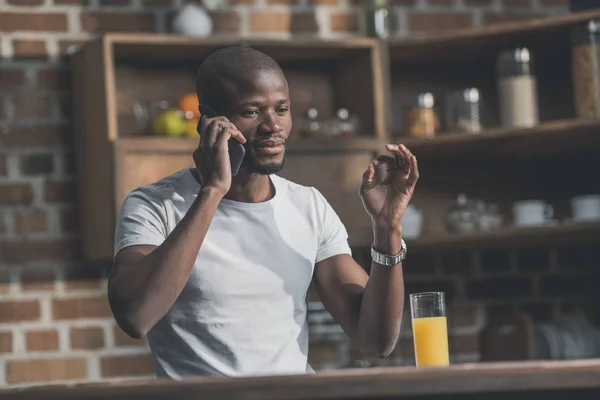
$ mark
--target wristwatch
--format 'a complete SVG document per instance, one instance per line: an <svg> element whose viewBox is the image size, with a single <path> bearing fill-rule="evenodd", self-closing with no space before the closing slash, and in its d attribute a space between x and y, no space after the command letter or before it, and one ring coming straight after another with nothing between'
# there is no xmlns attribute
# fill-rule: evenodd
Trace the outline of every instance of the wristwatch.
<svg viewBox="0 0 600 400"><path fill-rule="evenodd" d="M401 247L400 252L395 255L390 255L376 251L373 245L371 248L371 256L373 261L378 264L386 266L392 267L400 263L404 260L406 256L407 250L406 244L402 238L401 243Z"/></svg>

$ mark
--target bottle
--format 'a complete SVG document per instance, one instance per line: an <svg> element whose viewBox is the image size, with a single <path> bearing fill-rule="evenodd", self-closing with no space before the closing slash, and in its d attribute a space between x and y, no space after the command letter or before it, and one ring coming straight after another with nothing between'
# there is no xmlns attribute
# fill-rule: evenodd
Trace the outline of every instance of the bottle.
<svg viewBox="0 0 600 400"><path fill-rule="evenodd" d="M574 97L577 118L600 118L600 21L592 21L573 28L572 37L573 53L572 62Z"/></svg>
<svg viewBox="0 0 600 400"><path fill-rule="evenodd" d="M482 128L481 121L480 92L476 87L471 87L451 93L447 109L447 126L449 132L458 132L475 134L480 132Z"/></svg>
<svg viewBox="0 0 600 400"><path fill-rule="evenodd" d="M404 132L406 136L430 138L434 137L438 131L440 126L439 119L435 106L435 98L433 93L419 93L405 114L404 121Z"/></svg>
<svg viewBox="0 0 600 400"><path fill-rule="evenodd" d="M533 73L533 57L528 48L516 48L516 49L500 53L497 62L499 101L501 126L512 128L532 127L538 124L539 120L537 94L537 85L536 78Z"/></svg>
<svg viewBox="0 0 600 400"><path fill-rule="evenodd" d="M366 0L365 5L366 31L366 35L370 37L375 37L381 39L387 39L389 36L389 12L387 6L387 0Z"/></svg>

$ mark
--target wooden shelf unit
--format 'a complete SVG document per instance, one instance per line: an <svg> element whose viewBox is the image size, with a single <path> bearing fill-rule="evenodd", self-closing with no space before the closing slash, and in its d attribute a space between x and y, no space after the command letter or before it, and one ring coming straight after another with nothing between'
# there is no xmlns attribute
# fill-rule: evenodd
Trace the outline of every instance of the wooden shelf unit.
<svg viewBox="0 0 600 400"><path fill-rule="evenodd" d="M293 116L296 123L307 108L317 107L323 115L331 115L339 106L361 115L361 136L345 139L326 138L302 139L293 133L287 147L286 167L281 175L299 183L314 186L321 190L339 214L348 229L352 245L368 246L371 242L370 224L356 193L365 166L383 150L386 142L403 142L419 157L422 174L413 202L426 214L423 238L414 246L430 248L478 243L479 237L449 239L443 222L448 204L459 192L497 203L507 216L513 201L538 197L554 204L559 218L568 217L568 199L576 194L600 192L600 184L581 171L600 169L600 162L594 155L600 148L600 121L576 121L573 109L570 58L570 30L574 25L600 17L600 10L456 32L444 36L382 42L364 38L326 40L306 39L276 40L272 39L224 38L193 39L179 36L146 34L106 34L83 47L73 58L80 209L84 258L89 261L112 258L114 226L117 211L129 191L192 164L191 153L197 144L197 139L140 137L132 111L132 103L139 99L164 99L173 104L183 94L194 90L195 73L203 58L218 48L236 44L246 44L264 51L280 63L290 82ZM425 140L399 136L403 106L408 94L418 91L431 91L440 96L446 91L467 86L480 87L488 110L485 131L477 135L447 133ZM529 45L535 58L539 89L541 125L528 129L511 130L498 127L494 58L501 49ZM481 243L501 242L513 236L522 238L538 235L535 231L515 231L509 229L481 236Z"/></svg>

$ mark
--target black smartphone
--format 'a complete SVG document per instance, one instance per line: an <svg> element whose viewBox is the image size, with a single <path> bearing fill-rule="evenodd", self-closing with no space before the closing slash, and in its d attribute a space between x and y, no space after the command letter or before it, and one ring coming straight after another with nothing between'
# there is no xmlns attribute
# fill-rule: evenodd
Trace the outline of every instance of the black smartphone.
<svg viewBox="0 0 600 400"><path fill-rule="evenodd" d="M231 166L232 176L234 176L238 173L245 155L245 148L237 139L232 138L228 140L229 154ZM206 105L201 105L200 108L201 115L205 115L210 118L216 117L218 115L210 106Z"/></svg>

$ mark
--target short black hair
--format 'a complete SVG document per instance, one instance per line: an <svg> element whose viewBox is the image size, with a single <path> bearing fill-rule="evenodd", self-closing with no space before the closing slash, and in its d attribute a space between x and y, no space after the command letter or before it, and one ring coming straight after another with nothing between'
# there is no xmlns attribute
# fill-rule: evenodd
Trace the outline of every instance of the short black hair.
<svg viewBox="0 0 600 400"><path fill-rule="evenodd" d="M257 72L264 71L275 71L279 72L283 75L280 65L272 58L266 54L256 49L246 46L241 45L224 48L211 53L202 63L198 71L196 83L196 89L199 100L201 104L208 104L217 110L222 108L220 95L223 89L223 82L227 81L233 82L250 77Z"/></svg>

